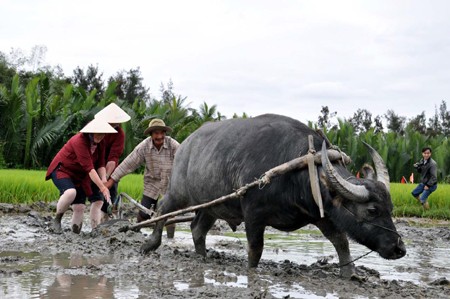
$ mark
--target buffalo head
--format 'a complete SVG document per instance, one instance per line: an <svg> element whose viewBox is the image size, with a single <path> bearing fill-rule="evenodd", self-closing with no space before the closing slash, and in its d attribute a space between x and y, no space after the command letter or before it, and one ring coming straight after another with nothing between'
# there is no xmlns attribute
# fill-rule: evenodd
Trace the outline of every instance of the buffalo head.
<svg viewBox="0 0 450 299"><path fill-rule="evenodd" d="M390 259L397 259L402 257L407 253L404 244L393 223L391 215L393 207L389 191L389 175L386 167L380 155L369 145L365 143L374 162L376 174L376 180L371 176L367 179L359 179L349 173L343 165L339 165L333 166L327 155L326 146L325 141L322 146L321 156L322 162L322 168L325 174L327 182L329 198L331 202L328 206L327 211L334 224L356 241L379 253L383 258Z"/></svg>

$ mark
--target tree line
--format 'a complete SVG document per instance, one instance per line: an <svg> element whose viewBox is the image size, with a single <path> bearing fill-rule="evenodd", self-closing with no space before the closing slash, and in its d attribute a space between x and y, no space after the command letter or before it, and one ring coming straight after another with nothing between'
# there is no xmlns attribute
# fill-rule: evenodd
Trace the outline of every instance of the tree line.
<svg viewBox="0 0 450 299"><path fill-rule="evenodd" d="M0 52L0 142L0 167L15 168L45 168L64 144L86 124L91 120L98 111L112 102L122 107L131 117L131 121L122 125L127 137L124 155L130 153L136 145L146 137L143 133L151 118L161 118L173 129L172 136L181 142L195 130L205 122L220 120L224 118L214 105L209 105L205 102L197 109L188 107L185 97L174 93L173 83L162 84L160 89L161 97L158 99L151 96L148 88L144 86L139 68L119 72L104 81L102 73L97 66L91 65L84 69L77 67L70 76L66 76L58 66L54 68L47 66L32 70L21 68L27 64L40 65L35 61L39 55L24 56L20 53L5 54ZM38 47L34 52L41 52Z"/></svg>
<svg viewBox="0 0 450 299"><path fill-rule="evenodd" d="M42 66L42 54L46 48L36 47L31 55L27 57L20 53L0 54L0 168L15 168L38 169L46 168L60 148L104 107L113 102L119 105L131 116L131 120L123 125L127 137L125 147L124 158L144 137L143 133L151 118L160 117L173 129L172 136L181 142L204 123L210 121L219 121L227 118L217 110L216 105L208 105L205 101L199 108L191 108L187 102L187 97L175 94L173 83L161 84L159 98L153 97L145 86L139 68L119 71L105 80L98 66L90 65L85 69L77 67L70 76L66 76L59 67ZM387 164L392 181L400 181L403 175L408 178L414 170L412 164L421 158L421 148L430 145L433 149L433 158L439 163L439 181L447 181L449 177L450 153L447 136L450 129L450 114L447 110L445 100L441 105L434 116L427 121L424 112L409 120L390 110L383 116L373 117L369 111L359 108L353 116L347 119L338 119L338 124L331 124L331 119L337 112L330 112L327 106L322 107L317 122L308 122L309 127L323 130L332 144L336 145L354 159L349 168L356 173L358 167L370 159L361 141L371 144L382 156ZM386 120L387 128L383 128L382 117ZM249 117L246 113L232 117ZM32 68L24 69L25 64L32 65Z"/></svg>

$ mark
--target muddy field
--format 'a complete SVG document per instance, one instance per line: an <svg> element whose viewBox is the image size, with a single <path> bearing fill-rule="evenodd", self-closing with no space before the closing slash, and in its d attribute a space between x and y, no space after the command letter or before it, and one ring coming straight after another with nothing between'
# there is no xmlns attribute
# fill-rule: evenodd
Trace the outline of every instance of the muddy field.
<svg viewBox="0 0 450 299"><path fill-rule="evenodd" d="M351 279L340 279L336 254L327 240L312 227L307 226L302 234L325 249L321 252L307 252L314 260L304 264L297 255L289 255L287 250L304 241L285 237L269 241L277 236L272 230L268 230L266 251L272 254L264 256L257 270L248 270L246 266L245 238L228 237L230 230L219 222L208 236L209 251L206 258L195 255L187 224L178 225L174 240L168 240L164 233L162 246L156 251L145 256L139 253L139 249L150 229L144 229L140 232L119 232L126 222L122 220L103 226L91 233L87 220L81 234L77 235L69 232L70 211L63 219L64 234L59 235L51 233L49 226L55 206L40 203L30 206L16 206L0 203L0 298L58 298L62 297L89 298L407 298L450 298L450 273L450 223L415 219L396 219L396 225L406 244L409 256L416 264L380 260L372 254L383 270L376 270L366 257L356 261L358 276ZM128 206L127 220L132 218L133 210ZM358 257L352 249L353 258Z"/></svg>

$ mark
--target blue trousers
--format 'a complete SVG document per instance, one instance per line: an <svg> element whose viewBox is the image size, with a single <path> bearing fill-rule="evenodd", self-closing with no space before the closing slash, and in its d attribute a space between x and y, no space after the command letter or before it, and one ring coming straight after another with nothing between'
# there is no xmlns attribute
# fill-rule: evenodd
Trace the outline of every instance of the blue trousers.
<svg viewBox="0 0 450 299"><path fill-rule="evenodd" d="M420 200L422 204L424 204L431 193L435 191L437 188L437 184L431 187L427 190L424 189L425 185L422 183L421 183L412 191L412 195L415 197L416 197L420 195Z"/></svg>

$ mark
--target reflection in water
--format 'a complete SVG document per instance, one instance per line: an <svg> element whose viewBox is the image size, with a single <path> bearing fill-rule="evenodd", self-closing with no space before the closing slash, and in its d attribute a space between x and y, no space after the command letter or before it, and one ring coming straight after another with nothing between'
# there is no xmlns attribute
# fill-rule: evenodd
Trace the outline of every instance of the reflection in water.
<svg viewBox="0 0 450 299"><path fill-rule="evenodd" d="M102 276L95 277L83 275L76 275L68 274L64 271L58 271L53 284L43 291L40 297L45 298L73 297L80 298L113 298L113 294L114 286L106 277ZM85 266L91 267L100 265L106 261L106 259L92 258L86 258L79 254L71 254L69 259L63 259L59 256L53 256L53 267L58 268L80 269Z"/></svg>
<svg viewBox="0 0 450 299"><path fill-rule="evenodd" d="M83 298L113 298L114 288L111 282L108 281L104 276L96 277L91 277L83 275L78 275L58 274L53 284L44 291L40 298L58 298L62 297Z"/></svg>
<svg viewBox="0 0 450 299"><path fill-rule="evenodd" d="M10 273L0 279L0 298L16 299L29 298L138 298L139 294L139 289L133 284L128 283L124 284L114 279L107 279L104 275L92 276L85 275L84 267L99 267L104 264L112 262L112 258L107 256L106 257L86 258L79 254L72 254L62 253L50 256L45 256L38 253L8 252L0 252L0 258L15 261L15 264L7 263L3 273ZM8 269L8 264L10 264L11 269ZM21 269L16 269L18 264Z"/></svg>

